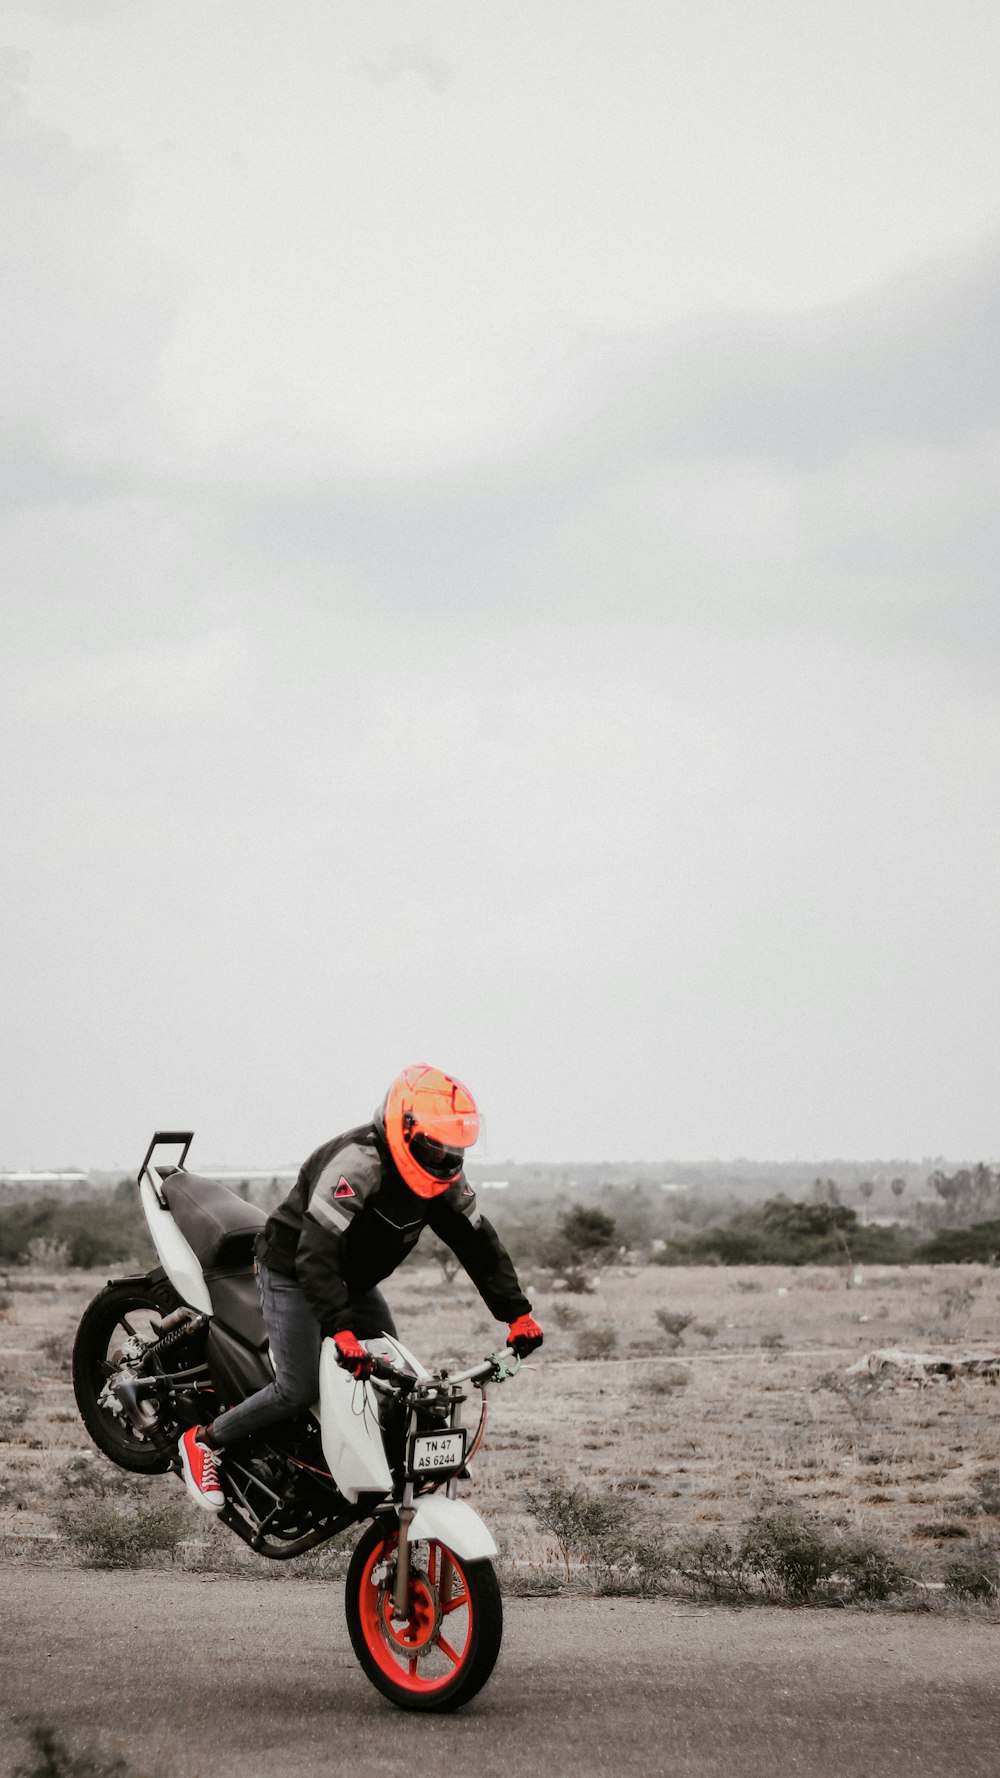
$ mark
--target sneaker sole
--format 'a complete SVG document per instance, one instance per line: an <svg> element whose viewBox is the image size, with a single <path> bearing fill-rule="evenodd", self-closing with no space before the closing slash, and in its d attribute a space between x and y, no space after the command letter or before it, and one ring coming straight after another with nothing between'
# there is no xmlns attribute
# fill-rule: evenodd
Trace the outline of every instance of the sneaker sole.
<svg viewBox="0 0 1000 1778"><path fill-rule="evenodd" d="M179 1451L185 1484L189 1493L197 1505L204 1510L217 1514L222 1511L225 1504L225 1497L219 1490L217 1500L206 1494L197 1484L193 1475L185 1446L181 1443Z"/></svg>

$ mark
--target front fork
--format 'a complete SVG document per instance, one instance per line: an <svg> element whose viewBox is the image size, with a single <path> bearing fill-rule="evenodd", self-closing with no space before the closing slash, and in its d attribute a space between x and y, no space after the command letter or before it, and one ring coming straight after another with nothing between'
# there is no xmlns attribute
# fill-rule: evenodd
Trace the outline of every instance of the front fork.
<svg viewBox="0 0 1000 1778"><path fill-rule="evenodd" d="M399 1529L396 1568L393 1592L393 1608L395 1617L400 1621L409 1616L410 1567L410 1552L409 1529L415 1514L413 1503L413 1486L408 1482L404 1488L399 1515Z"/></svg>
<svg viewBox="0 0 1000 1778"><path fill-rule="evenodd" d="M399 1529L396 1567L393 1588L393 1615L401 1621L409 1616L411 1562L409 1532L415 1514L413 1484L408 1482L404 1487L399 1514ZM439 1544L439 1569L437 1580L440 1606L444 1608L450 1603L452 1586L453 1565L445 1547ZM452 1477L447 1484L446 1493L449 1498L456 1498L458 1490L456 1477Z"/></svg>

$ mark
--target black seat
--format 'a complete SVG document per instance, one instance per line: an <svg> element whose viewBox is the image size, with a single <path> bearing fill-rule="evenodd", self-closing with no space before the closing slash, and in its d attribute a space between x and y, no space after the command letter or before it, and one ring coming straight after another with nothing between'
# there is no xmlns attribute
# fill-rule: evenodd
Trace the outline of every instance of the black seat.
<svg viewBox="0 0 1000 1778"><path fill-rule="evenodd" d="M252 1263L254 1238L267 1221L264 1212L244 1200L219 1182L176 1169L163 1179L163 1196L178 1226L205 1269L248 1266Z"/></svg>

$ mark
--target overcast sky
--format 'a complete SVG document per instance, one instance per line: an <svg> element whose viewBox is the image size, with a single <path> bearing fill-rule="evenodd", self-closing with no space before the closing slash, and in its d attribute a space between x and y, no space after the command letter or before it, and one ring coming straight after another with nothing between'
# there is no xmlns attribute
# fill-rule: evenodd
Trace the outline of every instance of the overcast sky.
<svg viewBox="0 0 1000 1778"><path fill-rule="evenodd" d="M465 1078L486 1109L491 1157L994 1157L1000 1150L1000 607L997 535L1000 401L1000 10L994 0L579 0L0 0L0 524L2 528L0 1166L134 1165L155 1125L195 1128L193 1162L288 1163L370 1112L401 1065L426 1059Z"/></svg>

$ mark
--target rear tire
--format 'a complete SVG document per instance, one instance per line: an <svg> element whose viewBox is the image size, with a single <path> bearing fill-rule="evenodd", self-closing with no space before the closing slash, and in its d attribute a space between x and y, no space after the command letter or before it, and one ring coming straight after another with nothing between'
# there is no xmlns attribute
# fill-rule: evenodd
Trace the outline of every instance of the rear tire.
<svg viewBox="0 0 1000 1778"><path fill-rule="evenodd" d="M168 1290L158 1291L144 1280L130 1282L110 1284L87 1306L78 1328L73 1353L73 1383L77 1404L86 1429L97 1447L118 1466L140 1475L166 1472L176 1456L176 1442L159 1430L141 1438L124 1413L116 1415L99 1400L116 1367L112 1354L132 1338L148 1345L156 1336L149 1322L178 1304Z"/></svg>
<svg viewBox="0 0 1000 1778"><path fill-rule="evenodd" d="M392 1595L399 1527L395 1520L373 1523L355 1546L346 1583L346 1614L352 1645L368 1680L391 1702L405 1710L449 1712L461 1707L477 1694L491 1676L501 1647L503 1619L501 1593L489 1560L466 1562L438 1542L427 1541L411 1546L412 1571L409 1616L400 1622L394 1617Z"/></svg>

